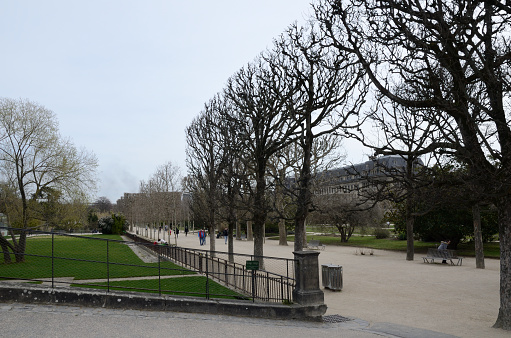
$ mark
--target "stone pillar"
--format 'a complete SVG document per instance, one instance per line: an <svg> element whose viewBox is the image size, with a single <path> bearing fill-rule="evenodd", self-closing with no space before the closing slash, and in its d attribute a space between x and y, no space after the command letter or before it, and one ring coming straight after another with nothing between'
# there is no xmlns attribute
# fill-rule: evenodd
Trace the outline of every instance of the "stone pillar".
<svg viewBox="0 0 511 338"><path fill-rule="evenodd" d="M324 294L319 285L319 269L318 258L319 252L315 251L294 251L294 256L296 260L295 271L296 285L293 291L293 301L302 305L311 305L324 304Z"/></svg>

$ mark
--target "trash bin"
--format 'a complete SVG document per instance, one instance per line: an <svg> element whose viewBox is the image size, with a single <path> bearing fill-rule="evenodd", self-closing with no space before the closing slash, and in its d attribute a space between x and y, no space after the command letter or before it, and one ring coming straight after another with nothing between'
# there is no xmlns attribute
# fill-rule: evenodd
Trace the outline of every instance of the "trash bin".
<svg viewBox="0 0 511 338"><path fill-rule="evenodd" d="M338 291L342 290L343 284L342 266L338 265L330 264L323 264L322 267L322 279L323 287L328 288L331 290Z"/></svg>

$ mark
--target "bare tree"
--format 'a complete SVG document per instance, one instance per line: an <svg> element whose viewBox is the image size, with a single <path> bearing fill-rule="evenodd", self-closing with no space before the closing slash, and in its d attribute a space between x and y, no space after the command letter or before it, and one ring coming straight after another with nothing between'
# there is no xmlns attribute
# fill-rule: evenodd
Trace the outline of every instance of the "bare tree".
<svg viewBox="0 0 511 338"><path fill-rule="evenodd" d="M153 194L151 203L152 202L157 209L158 221L159 224L164 223L174 228L179 225L178 220L180 218L182 190L181 184L182 178L179 167L176 166L170 161L158 167L150 180ZM174 238L177 243L177 234L174 230Z"/></svg>
<svg viewBox="0 0 511 338"><path fill-rule="evenodd" d="M165 238L166 234L164 231L167 224L171 228L177 226L182 217L181 213L182 207L182 199L183 189L181 185L182 179L179 167L176 166L171 161L159 166L151 176L148 181L140 181L139 194L129 194L123 199L127 200L124 203L125 209L138 224L142 223L151 227L149 237L154 239L159 238ZM175 235L175 240L177 243L177 238Z"/></svg>
<svg viewBox="0 0 511 338"><path fill-rule="evenodd" d="M117 200L116 204L118 209L118 212L123 214L126 218L129 223L129 230L134 232L134 228L137 224L136 203L136 199L134 193L125 193L121 198Z"/></svg>
<svg viewBox="0 0 511 338"><path fill-rule="evenodd" d="M392 103L388 105L384 97L377 96L375 107L366 115L378 131L378 137L375 141L367 140L364 134L351 134L365 146L371 148L375 151L374 163L379 175L373 175L368 172L355 174L362 176L367 182L371 183L372 189L363 189L360 194L364 203L368 201L376 202L387 200L399 203L405 200L406 210L406 217L407 251L406 260L414 260L414 217L418 214L414 208L413 203L420 188L431 183L425 176L428 172L428 163L424 164L422 160L434 149L434 145L442 138L439 130L449 126L439 126L428 122L428 116L423 114L421 110L413 112L413 108L407 109ZM392 158L377 159L377 155L398 155L406 165L399 169L391 163ZM421 210L420 214L424 214L428 210Z"/></svg>
<svg viewBox="0 0 511 338"><path fill-rule="evenodd" d="M21 228L25 229L29 228L29 201L31 197L39 196L42 189L53 188L61 192L64 198L71 200L76 197L80 197L95 188L95 172L97 165L96 157L91 153L78 149L67 139L63 139L58 133L58 123L53 113L42 106L27 100L0 99L0 164L4 180L10 182L11 186L16 187L16 191L21 201ZM24 261L24 256L26 245L26 232L22 230L18 238L11 232L12 243L0 235L0 240L14 252L17 262Z"/></svg>
<svg viewBox="0 0 511 338"><path fill-rule="evenodd" d="M314 144L321 136L339 132L341 128L356 127L348 125L352 116L356 116L365 99L366 88L361 80L363 73L360 66L356 64L354 56L348 53L340 52L323 43L322 33L318 28L316 23L311 22L307 27L300 27L294 24L275 43L274 52L267 57L271 72L281 73L288 79L289 85L293 90L293 95L284 97L289 119L301 121L296 142L300 146L303 156L299 175L296 184L297 191L296 212L294 216L295 230L295 238L294 251L301 251L306 240L305 233L305 222L312 205L312 196L311 191L312 177L311 172Z"/></svg>
<svg viewBox="0 0 511 338"><path fill-rule="evenodd" d="M251 195L242 193L243 187L249 184L250 171L244 166L247 162L242 154L245 147L243 143L243 138L238 137L238 127L234 120L230 118L230 107L226 107L220 112L222 124L218 127L222 129L219 135L226 159L225 165L220 183L221 188L219 196L221 205L220 214L220 218L226 221L228 225L228 243L229 260L234 261L233 253L234 249L233 236L234 230L238 230L238 224L246 215L250 208L248 200ZM240 236L239 230L236 236Z"/></svg>
<svg viewBox="0 0 511 338"><path fill-rule="evenodd" d="M345 194L326 194L314 196L314 201L315 209L311 214L311 221L317 224L323 224L334 225L341 235L341 242L348 242L356 227L360 229L379 223L383 218L383 211L380 205L370 207L358 204L358 201L351 198Z"/></svg>
<svg viewBox="0 0 511 338"><path fill-rule="evenodd" d="M270 158L268 166L269 176L273 177L274 189L274 209L277 216L279 231L279 245L286 246L288 245L287 240L287 232L286 221L291 218L288 214L287 202L285 192L287 186L288 180L287 176L295 163L298 156L292 156L291 154L295 144L291 144Z"/></svg>
<svg viewBox="0 0 511 338"><path fill-rule="evenodd" d="M273 179L274 199L274 210L277 216L279 223L279 245L287 245L287 231L286 224L295 220L297 204L299 190L295 187L299 179L302 166L303 154L303 148L296 142L291 144L277 153L270 160L269 167L269 176ZM335 134L326 134L319 137L315 138L312 148L311 155L311 180L309 189L313 191L317 186L322 184L321 179L321 173L338 166L345 156L339 152L341 145L341 138ZM314 209L313 202L310 209Z"/></svg>
<svg viewBox="0 0 511 338"><path fill-rule="evenodd" d="M511 47L508 42L508 35L511 28L511 10L508 3L501 1L403 1L392 0L342 1L323 1L315 7L316 13L331 41L339 49L356 55L375 88L389 101L416 112L420 109L428 118L428 122L442 128L447 120L454 127L442 129L442 139L431 145L432 150L450 152L467 165L473 186L495 204L499 211L501 259L500 292L500 308L495 327L511 330L511 196L511 130L507 108L509 94Z"/></svg>
<svg viewBox="0 0 511 338"><path fill-rule="evenodd" d="M112 208L113 206L111 202L107 197L103 196L101 197L100 197L94 202L94 206L98 211L99 212L103 213L112 211Z"/></svg>
<svg viewBox="0 0 511 338"><path fill-rule="evenodd" d="M214 99L210 100L205 106L204 110L192 123L186 130L187 138L187 161L189 184L195 202L204 205L207 214L208 230L210 237L210 250L215 252L215 235L217 215L219 207L219 196L222 176L227 165L227 154L222 144L222 128L218 127L222 124L220 111L224 108L224 102L218 94Z"/></svg>
<svg viewBox="0 0 511 338"><path fill-rule="evenodd" d="M243 68L230 78L224 91L224 96L232 110L231 120L239 127L239 136L245 146L243 158L247 160L245 166L254 176L254 184L246 186L246 192L253 196L254 246L254 256L263 256L264 228L268 213L267 192L267 167L269 159L277 152L295 140L299 132L298 128L302 121L300 117L293 119L288 113L286 104L295 93L293 86L283 74L269 69L263 58L259 57L255 62Z"/></svg>

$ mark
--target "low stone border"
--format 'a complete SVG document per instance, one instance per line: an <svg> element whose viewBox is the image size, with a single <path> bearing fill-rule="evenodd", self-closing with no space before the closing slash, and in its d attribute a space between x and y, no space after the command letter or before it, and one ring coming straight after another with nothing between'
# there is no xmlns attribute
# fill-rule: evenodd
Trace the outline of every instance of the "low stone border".
<svg viewBox="0 0 511 338"><path fill-rule="evenodd" d="M301 305L295 304L287 305L271 303L254 303L245 301L216 299L212 300L202 299L193 297L161 296L147 293L145 294L130 292L111 291L107 293L90 290L85 291L66 288L52 289L24 283L0 283L0 302L10 302L71 305L76 306L96 307L153 311L167 311L191 313L199 313L275 319L320 321L327 308L326 304L310 305Z"/></svg>

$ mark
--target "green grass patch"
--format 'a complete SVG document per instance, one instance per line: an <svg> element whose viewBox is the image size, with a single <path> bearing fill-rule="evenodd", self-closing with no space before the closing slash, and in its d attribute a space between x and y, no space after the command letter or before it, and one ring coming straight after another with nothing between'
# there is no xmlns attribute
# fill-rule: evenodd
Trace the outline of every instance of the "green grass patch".
<svg viewBox="0 0 511 338"><path fill-rule="evenodd" d="M375 249L402 251L406 251L406 241L401 241L393 239L377 239L373 236L352 236L348 242L341 242L341 238L336 236L321 236L316 235L312 236L307 236L307 240L315 239L326 245L333 245L357 247L365 247ZM414 246L416 252L427 252L427 248L432 247L433 243L430 243L415 241Z"/></svg>
<svg viewBox="0 0 511 338"><path fill-rule="evenodd" d="M338 236L307 235L307 240L319 240L322 244L353 247L360 247L385 250L402 251L406 252L407 246L407 242L404 240L399 240L391 238L385 239L377 239L373 236L351 236L348 242L341 242L341 238ZM485 258L500 258L500 250L499 243L492 242L483 244ZM458 245L457 252L459 256L467 256L471 257L475 256L475 247L473 242L466 243L461 243ZM428 248L437 248L440 243L430 242L414 241L414 252L418 254L425 254ZM294 236L288 236L288 241L294 241ZM272 239L278 239L278 236Z"/></svg>
<svg viewBox="0 0 511 338"><path fill-rule="evenodd" d="M497 242L492 242L483 244L484 254L485 258L495 258L500 259L500 244ZM457 252L459 256L475 256L475 242L469 242L467 243L461 243L458 245Z"/></svg>
<svg viewBox="0 0 511 338"><path fill-rule="evenodd" d="M206 287L207 279L203 276L189 276L191 277L170 278L139 280L113 281L109 283L110 290L130 291L152 293L159 293L160 289L162 294L175 295L183 295L187 296L206 297ZM244 296L209 279L208 285L210 298L222 298L235 299L244 298ZM107 283L97 283L94 286L88 285L73 284L74 287L83 287L99 289L107 289Z"/></svg>
<svg viewBox="0 0 511 338"><path fill-rule="evenodd" d="M0 276L24 279L50 278L53 270L54 277L73 277L77 279L86 279L113 278L136 277L166 275L175 275L192 274L194 273L170 262L162 261L159 266L158 263L145 263L126 245L121 242L104 240L106 239L121 240L121 236L111 235L99 235L93 237L100 238L93 240L89 237L82 237L54 236L53 243L53 253L54 259L52 260L52 237L32 237L27 239L27 249L24 263L0 264Z"/></svg>

